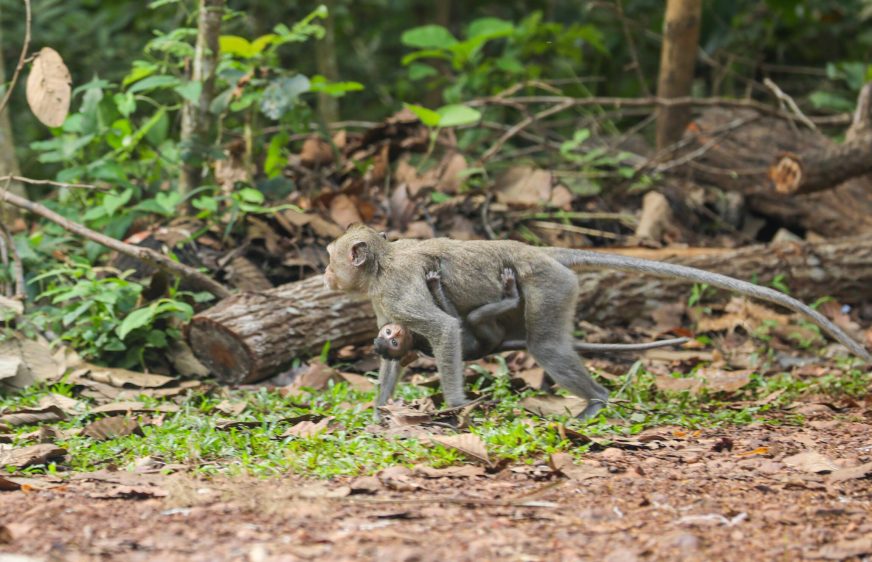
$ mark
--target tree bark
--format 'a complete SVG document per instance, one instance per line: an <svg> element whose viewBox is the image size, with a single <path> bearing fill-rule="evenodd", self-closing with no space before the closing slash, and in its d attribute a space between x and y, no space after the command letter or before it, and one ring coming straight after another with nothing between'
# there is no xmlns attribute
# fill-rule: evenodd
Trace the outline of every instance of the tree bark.
<svg viewBox="0 0 872 562"><path fill-rule="evenodd" d="M701 15L702 11L701 0L668 0L666 8L657 92L658 97L671 98L688 96L691 92L698 44ZM686 126L690 119L690 107L660 107L657 113L656 136L657 149L662 150L680 139Z"/></svg>
<svg viewBox="0 0 872 562"><path fill-rule="evenodd" d="M851 179L872 173L872 81L861 88L852 124L846 135L846 142L842 144L825 143L822 147L799 154L785 154L780 156L769 170L769 177L773 181L776 192L791 195L816 192L834 188Z"/></svg>
<svg viewBox="0 0 872 562"><path fill-rule="evenodd" d="M832 296L844 302L857 303L872 297L872 234L816 243L788 243L751 246L739 249L717 249L708 254L699 249L670 249L647 251L636 249L614 252L652 259L660 259L759 283L765 285L781 274L793 297L808 302L823 296ZM628 322L655 308L662 302L672 302L684 299L691 293L687 281L674 280L599 270L579 274L581 296L577 310L580 318L595 323L611 324Z"/></svg>
<svg viewBox="0 0 872 562"><path fill-rule="evenodd" d="M185 99L182 109L180 140L186 153L180 176L179 191L185 195L200 184L203 165L202 161L209 122L209 109L214 93L215 71L219 54L219 38L221 27L221 21L225 4L224 0L199 0L198 31L190 80L201 84L201 91L197 104Z"/></svg>
<svg viewBox="0 0 872 562"><path fill-rule="evenodd" d="M351 296L330 291L325 287L321 276L314 277L257 293L243 293L223 300L213 307L194 316L187 329L188 341L197 358L207 366L221 382L228 384L250 383L273 375L289 365L295 358L319 353L326 342L330 342L334 348L371 341L377 333L375 315L367 298Z"/></svg>
<svg viewBox="0 0 872 562"><path fill-rule="evenodd" d="M775 192L769 174L770 167L780 154L815 154L835 145L831 140L818 132L804 129L796 130L784 120L763 116L721 133L730 124L755 114L746 110L728 110L711 108L706 110L696 118L690 128L699 135L683 148L684 154L696 154L683 165L672 169L668 173L683 179L691 178L696 183L716 186L725 191L738 191L745 195L748 209L755 214L773 219L782 225L802 231L811 231L826 237L851 236L872 231L872 174L854 177L828 190L788 197Z"/></svg>
<svg viewBox="0 0 872 562"><path fill-rule="evenodd" d="M328 10L328 15L324 23L325 34L323 38L315 43L316 59L318 72L330 81L336 81L339 77L335 40L335 18L336 0L324 0L324 4ZM321 91L318 96L318 109L322 120L327 124L339 121L339 102L337 98Z"/></svg>
<svg viewBox="0 0 872 562"><path fill-rule="evenodd" d="M188 327L188 340L196 356L224 383L236 384L253 382L275 374L299 357L318 353L328 340L335 349L344 345L369 343L377 331L376 320L368 299L327 291L320 275L265 291L236 295L195 316ZM683 264L744 279L756 279L765 284L780 274L794 296L809 301L824 295L834 296L845 302L856 302L872 296L872 236L840 239L834 242L751 246L740 250L701 248L650 250L632 248L613 252ZM606 324L628 322L655 308L662 303L685 299L691 290L688 282L602 270L580 272L579 319Z"/></svg>

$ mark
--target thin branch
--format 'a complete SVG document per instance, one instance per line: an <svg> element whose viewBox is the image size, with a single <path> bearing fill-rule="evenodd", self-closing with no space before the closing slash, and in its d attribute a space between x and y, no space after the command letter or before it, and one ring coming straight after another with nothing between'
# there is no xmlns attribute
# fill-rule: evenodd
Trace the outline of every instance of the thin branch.
<svg viewBox="0 0 872 562"><path fill-rule="evenodd" d="M767 77L768 78L764 78L764 85L772 91L772 92L780 102L785 104L790 110L790 111L798 117L799 121L814 131L818 130L814 123L802 112L791 96L787 94L773 81Z"/></svg>
<svg viewBox="0 0 872 562"><path fill-rule="evenodd" d="M525 128L536 121L543 119L551 115L569 108L572 104L565 101L525 118L508 130L483 154L479 160L480 164L485 162L494 156L502 147L505 143ZM568 100L572 98L562 98Z"/></svg>
<svg viewBox="0 0 872 562"><path fill-rule="evenodd" d="M628 48L632 62L633 68L636 74L641 87L642 93L646 96L650 96L651 92L644 75L639 61L638 52L635 41L629 27L627 18L624 12L622 0L615 0L615 7L622 26L623 32Z"/></svg>
<svg viewBox="0 0 872 562"><path fill-rule="evenodd" d="M27 55L29 48L31 37L31 9L30 0L23 0L25 7L26 21L24 38L18 62L14 71L12 78L4 95L2 100L0 100L0 113L4 110L8 104L21 72L27 61Z"/></svg>
<svg viewBox="0 0 872 562"><path fill-rule="evenodd" d="M751 99L740 99L721 97L697 98L692 97L664 98L653 96L636 98L610 97L573 98L564 96L521 96L506 98L492 96L471 101L466 104L471 107L477 107L490 105L525 104L543 103L548 104L558 104L563 108L591 106L638 107L671 107L688 105L695 107L727 107L741 109L751 109L763 114L781 118L786 120L803 122L802 118L767 104ZM806 118L813 123L820 123L829 125L846 124L850 123L852 117L850 112L836 115Z"/></svg>
<svg viewBox="0 0 872 562"><path fill-rule="evenodd" d="M698 158L710 150L714 146L728 133L743 126L748 123L757 119L757 115L756 117L734 119L725 125L712 131L695 133L692 137L686 137L663 150L664 153L670 153L682 147L698 137L703 135L707 136L711 135L713 137L701 146L690 152L672 160L658 164L654 168L654 172L661 173L667 171L675 167L683 165ZM650 162L645 165L651 165ZM656 161L656 157L652 160Z"/></svg>
<svg viewBox="0 0 872 562"><path fill-rule="evenodd" d="M110 189L109 187L98 186L91 184L84 184L60 182L51 180L39 179L35 179L14 175L7 175L5 176L0 176L0 181L4 182L13 181L35 185L48 185L65 188L78 188L102 191L106 191Z"/></svg>
<svg viewBox="0 0 872 562"><path fill-rule="evenodd" d="M224 286L190 266L174 261L167 256L145 247L132 245L106 236L68 219L41 205L14 194L7 190L0 188L0 202L5 201L57 224L66 230L107 247L118 252L142 261L159 269L180 277L186 280L199 289L204 290L220 298L225 298L231 295L230 291Z"/></svg>

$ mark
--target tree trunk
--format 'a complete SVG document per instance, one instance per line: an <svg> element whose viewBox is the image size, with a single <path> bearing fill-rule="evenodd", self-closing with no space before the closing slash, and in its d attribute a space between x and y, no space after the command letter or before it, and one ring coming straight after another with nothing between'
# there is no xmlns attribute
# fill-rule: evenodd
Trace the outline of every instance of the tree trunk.
<svg viewBox="0 0 872 562"><path fill-rule="evenodd" d="M665 14L657 96L664 98L673 98L690 96L694 73L694 68L698 46L701 15L701 0L668 0ZM662 107L657 110L656 141L657 149L662 150L680 139L691 115L689 105L676 107Z"/></svg>
<svg viewBox="0 0 872 562"><path fill-rule="evenodd" d="M872 174L852 178L831 189L808 194L786 197L775 192L769 174L770 165L781 154L815 154L827 150L835 144L821 133L809 130L795 130L785 120L756 116L753 112L717 109L708 109L695 119L692 128L700 134L682 150L687 154L697 154L684 165L672 169L669 173L685 179L689 176L696 183L712 185L724 190L742 192L746 197L748 208L753 213L776 220L779 224L829 237L851 236L872 231ZM741 120L746 122L738 127L730 128L730 124ZM847 136L852 137L853 125Z"/></svg>
<svg viewBox="0 0 872 562"><path fill-rule="evenodd" d="M13 175L21 175L15 151L13 132L7 106L0 114L0 176ZM3 205L0 209L0 222L7 224L13 224L14 219L19 216L18 209L13 206ZM6 84L6 77L2 47L2 29L0 29L0 83ZM26 197L24 186L19 182L10 182L9 189L12 193L22 197ZM2 21L2 14L0 14L0 21Z"/></svg>
<svg viewBox="0 0 872 562"><path fill-rule="evenodd" d="M221 27L221 22L225 4L224 0L199 0L198 31L190 80L201 85L201 91L197 104L185 99L182 109L180 139L183 149L183 163L180 177L179 190L183 195L200 185L202 175L204 148L207 142L207 133L209 126L209 109L214 93L215 71L219 54L219 38Z"/></svg>
<svg viewBox="0 0 872 562"><path fill-rule="evenodd" d="M277 373L297 357L318 353L328 340L335 349L344 345L369 343L376 333L376 320L368 299L327 291L320 275L265 291L232 296L194 317L188 328L188 340L196 356L224 383L236 384L253 382ZM851 303L872 297L872 235L821 243L762 245L738 249L685 248L658 250L629 249L613 252L652 259L662 259L744 279L757 279L764 284L781 274L795 297L810 301L826 294ZM685 299L691 290L687 282L602 270L580 272L579 319L602 323L628 322L657 307L659 303Z"/></svg>
<svg viewBox="0 0 872 562"><path fill-rule="evenodd" d="M328 9L328 16L324 22L325 34L323 38L315 43L316 59L318 72L330 81L337 81L339 77L335 40L335 20L336 0L324 0L324 4ZM339 121L339 104L337 98L321 91L318 96L318 109L322 120L327 124Z"/></svg>
<svg viewBox="0 0 872 562"><path fill-rule="evenodd" d="M367 298L349 296L327 290L320 275L305 280L288 284L263 292L239 294L222 300L215 306L193 317L186 333L194 354L225 384L249 383L268 377L286 367L296 358L319 353L327 341L335 348L372 341L377 332L375 316Z"/></svg>
<svg viewBox="0 0 872 562"><path fill-rule="evenodd" d="M718 249L709 254L700 249L671 249L644 251L633 249L614 252L652 259L661 259L746 280L754 279L757 283L765 285L781 274L793 297L809 302L823 296L833 296L841 301L857 303L872 297L872 234L816 243L789 243L751 246L739 249ZM684 299L690 294L689 284L685 281L599 270L579 274L581 297L577 308L579 317L590 322L612 324L632 321L648 311L655 309L662 302L672 302Z"/></svg>
<svg viewBox="0 0 872 562"><path fill-rule="evenodd" d="M773 182L777 192L791 195L815 192L834 188L847 180L872 173L872 82L864 85L860 92L852 124L846 134L846 142L839 145L828 143L822 147L799 154L782 154L769 170L769 175ZM866 182L871 189L872 183L868 177Z"/></svg>

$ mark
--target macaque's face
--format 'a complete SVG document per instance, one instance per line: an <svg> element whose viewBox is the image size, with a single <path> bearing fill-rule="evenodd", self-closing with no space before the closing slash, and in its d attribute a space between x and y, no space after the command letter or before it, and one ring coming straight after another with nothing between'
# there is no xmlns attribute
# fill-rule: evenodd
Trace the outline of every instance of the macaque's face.
<svg viewBox="0 0 872 562"><path fill-rule="evenodd" d="M407 328L399 324L391 323L387 323L381 327L377 337L374 341L374 346L376 353L386 359L403 359L411 349L412 340L411 335Z"/></svg>
<svg viewBox="0 0 872 562"><path fill-rule="evenodd" d="M378 246L373 243L374 239L382 240L377 232L370 228L362 226L351 226L348 231L327 246L329 261L324 273L324 280L326 288L336 291L352 292L365 291L367 284L367 264L374 258L373 249Z"/></svg>

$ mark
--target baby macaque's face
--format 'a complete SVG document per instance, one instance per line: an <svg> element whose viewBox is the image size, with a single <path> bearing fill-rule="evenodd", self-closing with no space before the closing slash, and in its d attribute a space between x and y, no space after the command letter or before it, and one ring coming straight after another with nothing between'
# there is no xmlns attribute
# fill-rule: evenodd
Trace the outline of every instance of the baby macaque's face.
<svg viewBox="0 0 872 562"><path fill-rule="evenodd" d="M406 327L402 325L394 323L387 323L381 327L377 337L374 341L374 348L377 354L386 359L401 359L411 350L412 338L410 333Z"/></svg>

